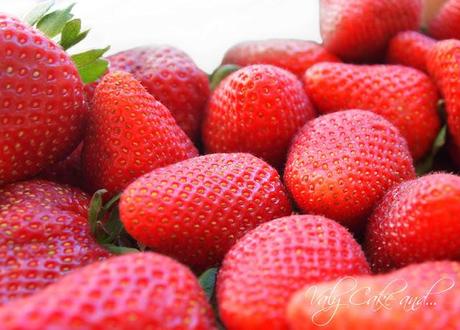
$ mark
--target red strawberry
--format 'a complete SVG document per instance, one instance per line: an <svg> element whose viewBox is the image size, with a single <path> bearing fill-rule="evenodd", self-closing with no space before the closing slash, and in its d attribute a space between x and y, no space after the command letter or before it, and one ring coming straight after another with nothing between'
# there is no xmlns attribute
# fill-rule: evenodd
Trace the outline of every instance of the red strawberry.
<svg viewBox="0 0 460 330"><path fill-rule="evenodd" d="M436 88L428 76L417 70L401 66L387 65L379 65L361 66L349 64L331 63L322 63L314 66L305 73L304 80L305 88L313 103L320 113L328 113L351 109L358 109L369 110L382 116L395 125L406 139L411 153L415 160L420 159L430 150L440 128L440 122L437 112L438 93Z"/></svg>
<svg viewBox="0 0 460 330"><path fill-rule="evenodd" d="M14 18L0 14L0 129L0 185L34 176L53 163L65 157L76 147L82 136L86 107L83 96L83 84L73 62L61 47L38 31Z"/></svg>
<svg viewBox="0 0 460 330"><path fill-rule="evenodd" d="M280 68L269 65L251 65L234 72L222 81L215 90L210 99L203 125L203 142L208 153L223 152L249 152L265 160L276 167L281 167L284 162L288 146L293 136L304 123L315 116L314 111L307 96L303 90L301 82L292 74Z"/></svg>
<svg viewBox="0 0 460 330"><path fill-rule="evenodd" d="M105 187L112 195L122 190L132 181L138 177L156 168L167 165L199 155L197 151L190 140L176 123L167 108L157 101L143 88L141 84L128 73L120 72L107 74L97 88L93 101L93 108L89 115L89 121L84 142L82 158L83 169L89 188L93 190Z"/></svg>
<svg viewBox="0 0 460 330"><path fill-rule="evenodd" d="M187 160L170 166L158 169L140 178L127 187L121 196L120 215L126 229L135 239L158 252L172 256L198 270L203 270L220 262L227 251L242 235L259 224L291 213L291 207L278 173L263 161L249 154L213 154Z"/></svg>
<svg viewBox="0 0 460 330"><path fill-rule="evenodd" d="M442 6L434 17L429 24L428 30L431 36L437 39L460 39L460 0L447 0Z"/></svg>
<svg viewBox="0 0 460 330"><path fill-rule="evenodd" d="M448 126L449 132L452 139L454 160L460 165L460 159L458 155L458 150L460 147L460 95L458 91L460 87L460 71L457 69L460 64L460 41L456 40L446 40L436 44L429 53L427 59L428 70L436 82L445 100Z"/></svg>
<svg viewBox="0 0 460 330"><path fill-rule="evenodd" d="M320 20L321 34L325 48L347 61L373 60L383 56L386 47L389 40L400 31L417 29L420 25L422 6L421 0L387 0L383 1L369 0L320 0Z"/></svg>
<svg viewBox="0 0 460 330"><path fill-rule="evenodd" d="M83 185L83 176L81 168L81 155L83 147L81 142L76 149L68 156L63 160L51 166L41 173L39 177L52 181L79 187Z"/></svg>
<svg viewBox="0 0 460 330"><path fill-rule="evenodd" d="M297 135L290 149L284 175L286 185L300 208L305 213L324 215L354 229L359 229L375 205L388 189L401 182L415 177L414 169L407 145L397 129L382 117L367 111L349 110L321 116L307 123Z"/></svg>
<svg viewBox="0 0 460 330"><path fill-rule="evenodd" d="M399 64L415 68L427 72L426 61L426 57L431 48L433 47L436 42L435 40L416 31L405 31L399 33L394 37L390 41L387 53L387 59L388 63Z"/></svg>
<svg viewBox="0 0 460 330"><path fill-rule="evenodd" d="M88 212L89 196L76 189L43 180L36 180L6 185L0 189L0 304L4 304L14 298L27 296L54 282L64 274L74 269L107 257L109 253L100 247L91 236L87 218ZM2 329L5 329L1 321Z"/></svg>
<svg viewBox="0 0 460 330"><path fill-rule="evenodd" d="M243 42L235 45L226 52L223 60L223 64L235 64L241 66L246 66L254 64L269 64L280 67L291 72L300 78L306 70L314 64L321 62L339 62L339 59L330 53L320 45L314 42L302 40L288 39L270 39L268 40L259 40Z"/></svg>
<svg viewBox="0 0 460 330"><path fill-rule="evenodd" d="M434 260L455 259L460 261L460 223L457 218L460 213L460 176L439 173L430 175L414 180L405 182L389 191L378 205L369 221L366 238L366 247L373 269L378 272L386 271L390 269L403 267L412 263Z"/></svg>
<svg viewBox="0 0 460 330"><path fill-rule="evenodd" d="M290 329L295 330L323 329L328 330L355 330L370 329L377 330L400 329L428 329L432 330L457 329L460 322L459 312L460 306L460 263L444 261L412 265L400 270L385 275L352 277L315 286L307 287L299 292L292 298L287 311L287 316Z"/></svg>
<svg viewBox="0 0 460 330"><path fill-rule="evenodd" d="M233 246L225 258L217 280L217 296L220 315L227 329L249 330L256 329L286 329L285 308L292 294L307 284L330 280L349 275L369 274L369 268L361 248L348 231L337 223L321 216L304 215L281 218L261 225L246 235Z"/></svg>
<svg viewBox="0 0 460 330"><path fill-rule="evenodd" d="M106 261L94 264L74 272L41 292L29 298L19 300L0 309L0 322L3 330L77 329L84 330L115 329L120 330L144 329L181 330L210 330L215 328L211 309L196 278L188 268L167 257L152 253L136 253L112 258Z"/></svg>

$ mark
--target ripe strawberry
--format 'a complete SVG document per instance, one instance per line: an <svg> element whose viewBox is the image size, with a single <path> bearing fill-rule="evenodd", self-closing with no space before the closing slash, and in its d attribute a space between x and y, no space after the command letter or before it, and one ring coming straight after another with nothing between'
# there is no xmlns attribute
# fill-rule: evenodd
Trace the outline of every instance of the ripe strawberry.
<svg viewBox="0 0 460 330"><path fill-rule="evenodd" d="M366 249L374 270L380 272L402 267L414 263L433 260L455 259L460 260L460 239L458 234L460 230L460 223L457 218L460 211L460 177L455 175L439 173L430 175L414 180L405 182L389 191L378 205L369 221L366 238Z"/></svg>
<svg viewBox="0 0 460 330"><path fill-rule="evenodd" d="M82 157L82 165L88 186L92 190L103 188L107 189L111 195L121 191L132 181L138 177L154 169L196 156L198 152L186 135L175 122L167 108L153 98L132 75L124 72L114 72L105 76L97 88L93 101L93 108L89 115L89 121L84 142Z"/></svg>
<svg viewBox="0 0 460 330"><path fill-rule="evenodd" d="M313 103L320 113L328 113L351 109L360 109L372 111L384 117L396 126L407 140L411 153L415 160L420 159L430 150L440 128L440 122L437 112L438 93L435 86L427 75L417 70L401 66L385 65L357 66L359 65L332 63L322 63L314 66L305 73L304 80L305 88Z"/></svg>
<svg viewBox="0 0 460 330"><path fill-rule="evenodd" d="M38 177L48 180L60 183L67 184L77 187L83 186L83 176L81 168L81 155L83 147L81 142L76 149L68 156L63 160L51 166L41 173Z"/></svg>
<svg viewBox="0 0 460 330"><path fill-rule="evenodd" d="M127 187L121 196L120 207L120 215L125 228L132 237L158 252L172 256L199 271L217 265L234 242L251 229L262 223L291 213L291 207L278 173L265 162L249 154L213 154L187 160L170 166L158 169L140 178Z"/></svg>
<svg viewBox="0 0 460 330"><path fill-rule="evenodd" d="M235 64L241 66L246 66L254 64L269 64L280 67L291 72L301 78L306 69L319 62L339 62L338 58L330 53L320 45L314 42L302 40L288 39L271 39L267 40L259 40L243 42L235 45L226 52L222 64Z"/></svg>
<svg viewBox="0 0 460 330"><path fill-rule="evenodd" d="M395 37L393 37L390 41L387 53L387 63L399 64L415 68L425 72L427 71L426 62L426 58L427 54L437 41L416 31L406 31L398 33Z"/></svg>
<svg viewBox="0 0 460 330"><path fill-rule="evenodd" d="M77 189L42 180L35 180L7 185L0 189L0 305L8 302L14 298L27 296L54 282L64 274L76 268L108 257L109 253L100 247L91 236L87 218L88 212L89 196Z"/></svg>
<svg viewBox="0 0 460 330"><path fill-rule="evenodd" d="M212 311L196 278L188 268L167 257L153 253L136 253L113 258L86 267L71 274L34 296L14 302L0 309L0 322L3 330L81 329L89 330L110 329L124 330L139 329L185 330L189 329L200 330L215 329Z"/></svg>
<svg viewBox="0 0 460 330"><path fill-rule="evenodd" d="M447 0L442 6L434 17L429 24L428 31L430 35L434 38L439 39L460 39L460 0Z"/></svg>
<svg viewBox="0 0 460 330"><path fill-rule="evenodd" d="M373 329L377 330L400 329L427 329L434 330L457 329L460 322L458 311L460 307L460 288L457 284L460 280L460 263L445 261L441 262L430 262L409 266L403 269L385 275L352 277L315 286L307 287L295 294L288 306L287 319L291 330L304 330L315 329L334 330L345 329L350 330Z"/></svg>
<svg viewBox="0 0 460 330"><path fill-rule="evenodd" d="M83 96L83 84L73 62L60 46L37 30L9 16L0 14L0 129L0 185L34 176L53 163L65 157L76 147L82 136L86 107Z"/></svg>
<svg viewBox="0 0 460 330"><path fill-rule="evenodd" d="M292 294L307 284L330 280L349 275L369 274L369 267L360 246L348 231L337 223L321 216L304 215L280 218L261 225L246 235L233 246L226 256L217 279L217 297L220 315L227 329L249 330L256 329L287 329L285 317L285 308Z"/></svg>
<svg viewBox="0 0 460 330"><path fill-rule="evenodd" d="M457 152L460 147L460 95L458 91L460 87L460 75L457 68L460 64L460 41L456 40L445 40L437 43L428 54L427 59L427 66L430 73L435 81L443 96L446 104L447 121L449 133L451 138L453 158L460 165L460 160Z"/></svg>
<svg viewBox="0 0 460 330"><path fill-rule="evenodd" d="M295 138L290 149L284 175L286 185L300 209L305 213L325 215L352 229L359 229L375 205L388 189L401 182L416 177L412 161L406 142L397 129L382 117L367 111L349 110L321 116L307 123Z"/></svg>
<svg viewBox="0 0 460 330"><path fill-rule="evenodd" d="M222 81L215 90L210 99L203 125L203 142L208 153L223 152L249 152L265 160L274 166L280 168L285 161L286 152L292 138L297 131L305 122L314 117L315 113L306 94L303 90L301 82L291 73L280 68L269 65L251 65L234 72Z"/></svg>
<svg viewBox="0 0 460 330"><path fill-rule="evenodd" d="M375 60L382 56L389 40L400 31L417 29L420 24L422 7L421 0L388 0L384 1L366 0L320 0L320 21L321 35L323 39L324 47L344 60L350 61Z"/></svg>

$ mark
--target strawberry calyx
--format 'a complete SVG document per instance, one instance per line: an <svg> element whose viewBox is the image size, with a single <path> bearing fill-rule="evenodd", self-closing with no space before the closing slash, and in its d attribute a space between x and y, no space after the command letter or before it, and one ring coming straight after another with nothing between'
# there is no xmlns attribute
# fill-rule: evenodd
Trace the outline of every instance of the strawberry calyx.
<svg viewBox="0 0 460 330"><path fill-rule="evenodd" d="M232 64L226 64L220 66L213 71L209 78L211 91L212 90L216 90L215 89L220 83L225 78L232 73L240 69L242 67Z"/></svg>
<svg viewBox="0 0 460 330"><path fill-rule="evenodd" d="M135 253L146 248L142 246L137 246L140 248L135 248L136 243L125 230L119 216L119 212L118 203L120 198L120 194L116 195L104 204L103 199L103 195L107 193L107 190L102 189L95 192L91 200L88 212L88 220L91 232L93 236L100 245L112 253L117 254Z"/></svg>
<svg viewBox="0 0 460 330"><path fill-rule="evenodd" d="M30 25L37 28L49 38L54 40L66 51L86 38L90 30L82 30L82 24L81 19L75 18L72 12L71 12L75 4L72 4L65 8L51 11L54 4L54 0L50 0L41 2L24 17L24 21ZM71 57L79 73L83 83L88 84L94 82L106 72L109 65L109 62L101 57L111 48L109 46L99 49L94 49L71 55Z"/></svg>

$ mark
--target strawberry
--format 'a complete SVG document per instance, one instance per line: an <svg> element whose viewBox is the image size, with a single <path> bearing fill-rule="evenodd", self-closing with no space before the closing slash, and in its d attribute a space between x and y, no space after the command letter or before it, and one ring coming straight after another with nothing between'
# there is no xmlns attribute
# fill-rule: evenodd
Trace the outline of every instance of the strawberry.
<svg viewBox="0 0 460 330"><path fill-rule="evenodd" d="M321 34L325 48L347 61L366 61L378 59L383 55L389 40L400 31L417 29L420 25L422 6L421 0L387 0L383 1L367 0L320 0L320 22Z"/></svg>
<svg viewBox="0 0 460 330"><path fill-rule="evenodd" d="M289 304L287 311L287 318L291 330L305 330L314 329L335 330L344 329L351 330L372 329L377 330L400 329L427 329L434 330L457 329L460 322L458 311L460 307L460 263L445 261L412 265L402 269L385 275L350 277L337 281L307 287L295 294Z"/></svg>
<svg viewBox="0 0 460 330"><path fill-rule="evenodd" d="M83 176L81 169L81 155L83 147L81 142L76 149L69 155L63 160L49 167L38 176L47 180L48 180L78 187L82 186Z"/></svg>
<svg viewBox="0 0 460 330"><path fill-rule="evenodd" d="M235 45L226 52L222 64L235 64L241 66L246 66L254 64L269 64L280 67L291 72L301 78L306 69L319 62L339 62L338 58L330 53L320 45L314 42L302 40L288 39L271 39L267 40L259 40L243 42Z"/></svg>
<svg viewBox="0 0 460 330"><path fill-rule="evenodd" d="M265 162L249 154L212 154L188 160L155 170L137 180L127 187L121 196L120 207L120 217L128 233L135 239L158 252L172 256L197 270L204 270L219 263L229 248L245 233L259 224L291 213L291 207L278 173Z"/></svg>
<svg viewBox="0 0 460 330"><path fill-rule="evenodd" d="M267 65L252 65L243 68L226 77L216 88L210 99L203 125L203 142L208 153L223 152L249 152L265 160L279 169L285 161L287 149L292 138L297 131L305 122L314 117L315 113L306 94L303 90L301 82L291 73L275 66Z"/></svg>
<svg viewBox="0 0 460 330"><path fill-rule="evenodd" d="M460 147L460 94L457 92L460 87L460 75L457 68L460 64L460 41L456 40L446 40L437 43L428 54L427 59L427 66L429 71L441 92L444 98L447 117L447 123L452 145L451 147L453 158L459 166L460 158L458 155L458 150Z"/></svg>
<svg viewBox="0 0 460 330"><path fill-rule="evenodd" d="M439 39L460 39L460 0L447 0L441 7L433 19L429 22L428 29L429 34L434 38Z"/></svg>
<svg viewBox="0 0 460 330"><path fill-rule="evenodd" d="M417 70L401 66L387 65L378 65L360 66L351 64L329 63L320 63L307 70L304 77L305 90L320 113L328 113L351 109L359 109L368 110L381 115L395 125L406 139L411 153L415 160L419 160L430 150L440 128L440 122L437 112L438 93L436 88L428 76Z"/></svg>
<svg viewBox="0 0 460 330"><path fill-rule="evenodd" d="M0 322L3 330L79 329L84 330L115 329L119 330L142 329L185 330L210 330L215 328L211 309L196 278L188 268L167 257L153 253L135 253L109 259L86 267L71 274L32 297L22 299L0 308Z"/></svg>
<svg viewBox="0 0 460 330"><path fill-rule="evenodd" d="M355 230L359 230L375 205L387 190L401 182L415 177L415 172L407 145L397 129L382 117L367 111L357 110L349 110L321 116L307 123L296 136L290 149L284 175L286 185L300 209L305 213L325 215Z"/></svg>
<svg viewBox="0 0 460 330"><path fill-rule="evenodd" d="M9 16L0 14L0 82L0 143L2 151L0 155L0 185L34 176L52 164L63 158L75 148L81 139L83 132L84 118L87 111L83 96L83 83L72 60L60 46L29 25Z"/></svg>
<svg viewBox="0 0 460 330"><path fill-rule="evenodd" d="M256 329L286 329L285 308L292 294L308 284L335 279L343 276L369 274L369 267L360 246L348 231L337 223L321 216L302 215L281 218L261 225L246 235L233 246L226 256L217 278L217 298L220 315L227 329L249 330Z"/></svg>
<svg viewBox="0 0 460 330"><path fill-rule="evenodd" d="M90 199L86 194L76 189L43 180L34 180L6 185L0 188L0 251L0 304L6 303L14 298L27 296L40 290L59 279L64 274L74 269L108 257L109 253L100 247L91 236L87 218Z"/></svg>
<svg viewBox="0 0 460 330"><path fill-rule="evenodd" d="M167 108L153 98L131 74L123 72L114 72L105 76L97 88L93 101L93 108L89 115L89 121L86 133L82 155L82 166L89 190L95 190L101 188L107 189L111 195L121 191L132 181L138 177L156 168L167 165L199 155L197 151L190 140L176 123Z"/></svg>
<svg viewBox="0 0 460 330"><path fill-rule="evenodd" d="M460 260L460 239L458 235L460 228L458 217L460 210L460 177L455 175L440 173L428 175L414 180L405 182L389 191L377 206L369 221L366 238L366 249L373 268L377 272L381 272L415 263L433 260L455 259Z"/></svg>
<svg viewBox="0 0 460 330"><path fill-rule="evenodd" d="M426 58L427 54L437 41L416 31L405 31L399 33L390 40L387 52L387 63L399 64L415 68L425 72L427 71L426 62Z"/></svg>

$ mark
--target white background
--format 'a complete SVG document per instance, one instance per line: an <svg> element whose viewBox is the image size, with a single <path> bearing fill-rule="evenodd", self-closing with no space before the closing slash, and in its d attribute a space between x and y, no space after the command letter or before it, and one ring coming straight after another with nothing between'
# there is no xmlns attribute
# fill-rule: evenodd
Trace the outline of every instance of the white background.
<svg viewBox="0 0 460 330"><path fill-rule="evenodd" d="M73 12L83 21L84 26L92 30L82 45L71 52L95 47L100 48L111 44L110 53L141 45L160 43L170 44L185 50L201 68L209 72L218 66L226 49L238 42L244 40L271 38L295 38L319 40L319 15L318 0L158 0L85 0L63 1L57 0L57 7L61 7L72 2L76 2ZM0 12L5 12L20 16L34 6L35 0L0 0Z"/></svg>

